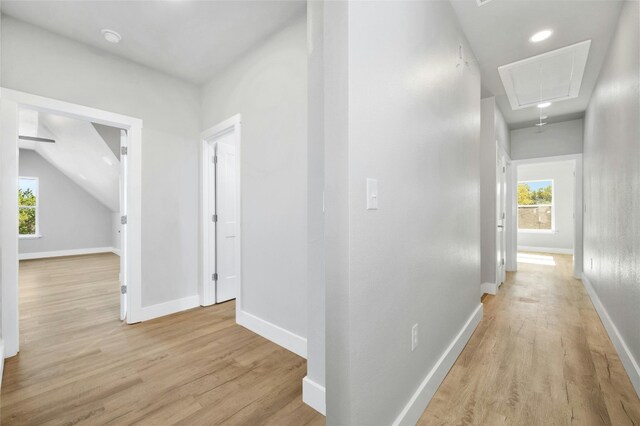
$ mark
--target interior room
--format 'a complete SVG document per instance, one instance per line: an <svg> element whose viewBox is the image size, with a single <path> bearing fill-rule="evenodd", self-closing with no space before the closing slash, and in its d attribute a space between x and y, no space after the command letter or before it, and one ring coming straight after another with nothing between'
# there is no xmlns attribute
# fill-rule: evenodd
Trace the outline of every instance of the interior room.
<svg viewBox="0 0 640 426"><path fill-rule="evenodd" d="M327 1L35 1L3 0L0 6L0 350L0 417L1 424L300 425L495 425L640 424L640 234L637 201L640 179L640 3L636 0L519 1L507 0Z"/></svg>

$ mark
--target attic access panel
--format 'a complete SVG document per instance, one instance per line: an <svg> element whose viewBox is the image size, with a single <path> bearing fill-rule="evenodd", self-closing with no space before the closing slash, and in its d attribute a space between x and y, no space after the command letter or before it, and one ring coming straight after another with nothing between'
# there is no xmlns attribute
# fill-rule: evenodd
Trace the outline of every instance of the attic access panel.
<svg viewBox="0 0 640 426"><path fill-rule="evenodd" d="M546 101L554 102L578 97L590 48L591 40L588 40L498 67L498 70L511 106L515 110L530 107Z"/></svg>

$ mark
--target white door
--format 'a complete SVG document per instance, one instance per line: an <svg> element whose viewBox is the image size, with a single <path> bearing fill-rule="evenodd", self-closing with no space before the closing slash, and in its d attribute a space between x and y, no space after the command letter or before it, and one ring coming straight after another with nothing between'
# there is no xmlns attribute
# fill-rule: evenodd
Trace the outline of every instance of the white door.
<svg viewBox="0 0 640 426"><path fill-rule="evenodd" d="M236 151L234 145L221 139L216 142L216 212L217 216L216 225L216 262L217 270L216 293L216 303L223 302L237 297L239 286L239 264L238 235L239 221L237 207L237 188ZM234 137L232 131L229 137Z"/></svg>
<svg viewBox="0 0 640 426"><path fill-rule="evenodd" d="M498 144L497 146L496 179L496 211L497 215L496 222L497 226L496 233L496 281L499 286L504 281L506 276L506 233L505 229L506 219L506 169L507 165L505 156Z"/></svg>
<svg viewBox="0 0 640 426"><path fill-rule="evenodd" d="M120 319L125 321L127 313L127 284L126 280L127 274L126 252L127 244L127 227L123 222L122 218L126 217L127 212L126 203L126 189L127 157L126 153L127 145L127 132L121 129L120 178L120 214L121 218L120 233L120 283L121 287L120 296Z"/></svg>

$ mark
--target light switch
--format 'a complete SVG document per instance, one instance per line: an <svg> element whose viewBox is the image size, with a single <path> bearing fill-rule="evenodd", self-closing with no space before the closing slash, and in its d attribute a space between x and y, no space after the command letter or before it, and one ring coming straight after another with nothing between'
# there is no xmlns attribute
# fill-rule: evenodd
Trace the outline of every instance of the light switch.
<svg viewBox="0 0 640 426"><path fill-rule="evenodd" d="M378 189L377 180L368 178L366 182L367 184L367 210L374 210L378 209Z"/></svg>

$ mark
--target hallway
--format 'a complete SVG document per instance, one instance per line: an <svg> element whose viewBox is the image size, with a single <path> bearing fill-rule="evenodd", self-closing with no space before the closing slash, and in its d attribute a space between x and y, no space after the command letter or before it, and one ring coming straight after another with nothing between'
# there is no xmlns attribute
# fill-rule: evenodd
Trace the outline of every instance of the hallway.
<svg viewBox="0 0 640 426"><path fill-rule="evenodd" d="M206 308L199 308L134 325L124 325L119 319L118 267L119 259L114 253L22 261L20 265L21 350L19 355L6 360L1 395L1 425L68 424L189 424L295 424L322 423L324 418L301 401L301 382L307 370L304 359L257 335L235 323L235 301Z"/></svg>
<svg viewBox="0 0 640 426"><path fill-rule="evenodd" d="M572 260L570 255L519 254L518 273L509 273L497 296L488 296L484 303L484 318L420 419L420 425L482 424L541 425L601 425L640 425L640 402L609 338L581 282L572 277Z"/></svg>

